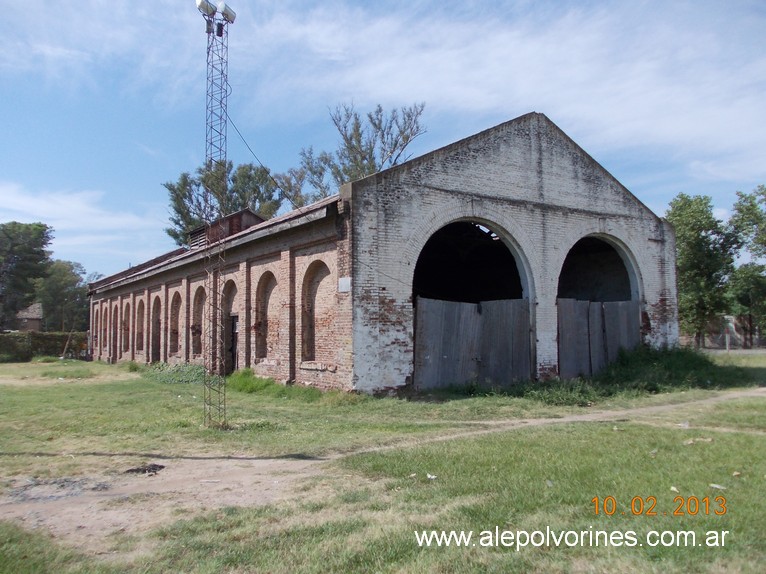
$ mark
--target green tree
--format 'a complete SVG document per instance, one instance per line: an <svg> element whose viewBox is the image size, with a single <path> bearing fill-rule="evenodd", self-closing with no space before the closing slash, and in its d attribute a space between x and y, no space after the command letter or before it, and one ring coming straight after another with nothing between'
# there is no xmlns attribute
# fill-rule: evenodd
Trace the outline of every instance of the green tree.
<svg viewBox="0 0 766 574"><path fill-rule="evenodd" d="M751 348L753 344L753 335L755 326L766 326L766 266L751 262L742 265L735 269L730 277L728 285L728 292L732 302L731 309L734 314L744 318L747 326L748 342Z"/></svg>
<svg viewBox="0 0 766 574"><path fill-rule="evenodd" d="M41 223L27 224L16 222L0 223L0 328L10 329L15 327L16 313L33 302L35 295L34 281L46 274L49 263L49 253L46 249L52 239L53 229Z"/></svg>
<svg viewBox="0 0 766 574"><path fill-rule="evenodd" d="M732 218L732 224L736 228L750 253L756 257L766 257L766 186L760 185L750 193L737 192L738 199L734 206L734 214Z"/></svg>
<svg viewBox="0 0 766 574"><path fill-rule="evenodd" d="M408 159L405 152L411 142L426 131L419 121L426 104L421 103L385 112L380 105L363 117L351 104L339 104L329 115L340 137L337 149L333 153L324 151L316 153L312 147L302 149L300 155L301 161L299 170L294 170L292 175L301 175L300 181L294 180L290 186L303 188L304 183L313 188L313 192L305 193L307 200L312 201L328 196L337 191L343 183L354 181L388 168Z"/></svg>
<svg viewBox="0 0 766 574"><path fill-rule="evenodd" d="M196 174L182 173L177 182L168 182L163 184L169 194L171 215L169 219L171 226L165 230L179 245L187 244L189 231L215 220L222 216L248 208L266 219L273 217L279 208L281 201L276 184L267 168L248 164L239 165L235 171L232 162L228 162L225 169L220 164L208 170L203 166L197 169Z"/></svg>
<svg viewBox="0 0 766 574"><path fill-rule="evenodd" d="M695 336L695 346L704 345L704 333L707 323L717 315L727 310L726 283L734 268L734 259L742 242L733 228L714 217L711 198L707 196L691 196L681 193L671 201L666 217L675 228L676 236L677 277L680 321L682 330Z"/></svg>
<svg viewBox="0 0 766 574"><path fill-rule="evenodd" d="M54 260L50 265L46 276L36 280L36 299L43 305L43 328L47 331L67 331L72 330L83 331L88 329L88 289L84 269L81 264L68 261Z"/></svg>

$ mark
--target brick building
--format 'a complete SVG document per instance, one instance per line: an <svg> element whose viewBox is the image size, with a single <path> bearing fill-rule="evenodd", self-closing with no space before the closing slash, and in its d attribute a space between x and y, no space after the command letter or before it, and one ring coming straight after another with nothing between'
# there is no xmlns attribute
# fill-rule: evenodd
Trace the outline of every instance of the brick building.
<svg viewBox="0 0 766 574"><path fill-rule="evenodd" d="M91 284L92 353L95 359L202 363L220 352L226 372L249 366L259 375L323 387L372 392L412 385L419 389L470 382L499 386L524 378L590 375L615 358L619 349L643 342L655 346L675 345L678 340L674 237L671 226L652 212L541 113L531 113L385 171L343 186L338 195L265 222L249 211L231 215L212 228L192 233L191 245ZM207 316L211 296L215 302L215 317Z"/></svg>

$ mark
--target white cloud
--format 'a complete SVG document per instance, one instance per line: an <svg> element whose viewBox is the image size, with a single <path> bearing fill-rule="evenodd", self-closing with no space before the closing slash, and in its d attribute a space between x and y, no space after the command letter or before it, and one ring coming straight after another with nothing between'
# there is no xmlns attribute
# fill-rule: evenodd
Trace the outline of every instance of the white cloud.
<svg viewBox="0 0 766 574"><path fill-rule="evenodd" d="M0 222L17 221L24 223L42 222L52 227L54 237L51 247L55 258L81 262L87 270L109 274L158 255L158 246L163 246L166 251L172 249L172 243L162 230L167 223L161 208L157 206L145 206L142 212L115 211L106 206L105 193L92 191L36 191L25 189L20 185L12 182L0 182Z"/></svg>
<svg viewBox="0 0 766 574"><path fill-rule="evenodd" d="M237 46L229 78L250 75L253 88L251 115L266 122L289 121L325 113L326 106L353 99L362 107L379 102L391 106L426 100L428 113L510 118L530 110L543 111L590 149L662 149L688 165L690 172L704 178L737 174L750 178L766 177L766 168L760 158L766 149L766 101L766 55L762 32L766 18L748 2L730 4L640 2L636 5L614 4L572 8L565 4L542 19L539 12L524 12L509 19L487 7L460 20L440 9L425 17L405 10L371 18L369 11L336 4L307 11L276 8L264 21L246 23L231 32L232 44Z"/></svg>
<svg viewBox="0 0 766 574"><path fill-rule="evenodd" d="M373 3L349 0L264 0L233 5L239 16L230 29L230 111L242 131L277 129L299 134L302 126L326 121L328 107L353 100L361 110L381 102L386 108L426 101L426 125L436 118L442 142L424 138L417 144L435 147L529 111L544 112L596 158L615 157L635 168L641 163L656 171L635 176L652 203L661 206L660 191L696 193L695 184L747 190L766 180L766 21L766 5L756 0L699 0L573 3L546 1L391 0ZM206 37L202 19L191 1L159 0L152 2L85 0L73 3L29 0L9 3L2 13L9 25L0 37L0 73L3 78L23 74L75 91L115 88L150 107L199 109L204 95ZM136 255L141 234L152 234L162 245L166 213L112 213L104 196L96 192L46 193L5 185L0 185L0 217L36 215L57 229L57 245L107 246L121 257ZM161 153L158 147L138 145L149 158ZM122 230L141 230L127 236ZM297 141L296 148L313 142Z"/></svg>

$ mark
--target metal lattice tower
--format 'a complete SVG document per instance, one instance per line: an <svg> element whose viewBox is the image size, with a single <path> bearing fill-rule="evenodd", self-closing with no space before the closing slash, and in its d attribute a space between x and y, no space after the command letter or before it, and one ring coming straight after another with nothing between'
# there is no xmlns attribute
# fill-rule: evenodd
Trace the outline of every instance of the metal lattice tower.
<svg viewBox="0 0 766 574"><path fill-rule="evenodd" d="M207 217L205 233L205 261L207 302L204 315L205 363L204 398L204 424L209 427L225 428L227 424L226 409L225 356L224 342L226 338L220 282L220 275L225 263L225 223L216 197L227 190L227 99L229 92L228 75L228 24L233 23L237 14L222 1L217 6L206 0L196 0L197 7L204 17L207 36L206 142L205 173L203 180L203 205Z"/></svg>

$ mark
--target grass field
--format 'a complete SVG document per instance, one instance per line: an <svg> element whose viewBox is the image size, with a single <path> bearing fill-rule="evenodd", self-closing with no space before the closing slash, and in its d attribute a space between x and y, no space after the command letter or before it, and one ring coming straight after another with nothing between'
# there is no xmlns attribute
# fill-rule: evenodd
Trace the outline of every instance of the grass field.
<svg viewBox="0 0 766 574"><path fill-rule="evenodd" d="M109 463L132 464L163 456L204 453L307 457L341 453L320 476L306 479L290 501L254 508L227 507L146 533L150 551L107 561L84 555L38 531L26 531L14 523L0 521L0 572L663 572L761 572L766 559L766 507L763 496L766 479L766 397L712 403L692 402L740 387L766 384L766 355L715 355L712 361L689 355L638 354L625 360L597 381L520 388L515 396L458 392L405 399L379 399L254 383L245 374L230 380L228 411L231 430L202 429L201 387L140 378L124 366L38 363L0 366L0 461L3 476L79 476ZM434 530L504 531L634 532L639 544L649 531L730 532L723 546L683 548L572 545L559 547L419 547L413 533ZM514 419L558 419L602 409L634 408L678 404L673 410L622 417L619 421L562 423L433 442L427 439L480 430ZM116 549L134 549L140 542L115 540ZM684 502L682 515L674 515L679 495ZM357 452L383 445L400 445L378 451ZM708 498L708 508L687 505ZM1 384L24 377L30 384Z"/></svg>

